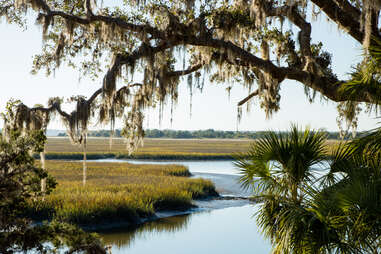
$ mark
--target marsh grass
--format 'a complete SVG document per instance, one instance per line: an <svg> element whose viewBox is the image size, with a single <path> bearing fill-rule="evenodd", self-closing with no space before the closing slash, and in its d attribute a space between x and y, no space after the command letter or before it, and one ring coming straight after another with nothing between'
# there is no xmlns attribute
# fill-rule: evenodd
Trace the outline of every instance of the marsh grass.
<svg viewBox="0 0 381 254"><path fill-rule="evenodd" d="M194 153L205 154L229 154L238 151L245 152L253 140L236 140L202 139L154 139L146 138L144 141L144 146L139 148L134 154L162 154L160 153L169 154L190 154ZM126 153L126 145L123 138L114 138L112 148L109 147L109 138L89 138L87 144L87 149L89 153ZM68 138L48 138L47 147L47 152L57 153L66 152L81 152L81 147L71 145L71 144Z"/></svg>
<svg viewBox="0 0 381 254"><path fill-rule="evenodd" d="M113 140L113 145L110 151L109 138L89 138L87 147L87 159L115 158L120 159L142 159L165 160L224 160L233 159L233 154L237 153L246 152L255 140L239 140L217 139L144 139L144 146L139 148L136 152L131 155L127 153L125 144L123 139L117 138ZM49 138L47 144L47 152L46 159L53 159L81 160L83 156L81 152L81 148L70 144L69 138ZM332 150L339 142L335 140L328 140L327 145L328 149Z"/></svg>
<svg viewBox="0 0 381 254"><path fill-rule="evenodd" d="M78 162L47 161L47 168L50 174L56 178L58 185L56 189L42 201L30 201L30 208L27 212L31 217L37 220L43 220L55 218L67 222L81 225L125 221L136 223L142 218L148 217L161 210L182 210L192 207L192 199L205 197L216 194L213 183L207 180L189 178L190 174L186 167L177 165L140 165L124 163L88 163L88 177L86 186L82 186L82 164Z"/></svg>

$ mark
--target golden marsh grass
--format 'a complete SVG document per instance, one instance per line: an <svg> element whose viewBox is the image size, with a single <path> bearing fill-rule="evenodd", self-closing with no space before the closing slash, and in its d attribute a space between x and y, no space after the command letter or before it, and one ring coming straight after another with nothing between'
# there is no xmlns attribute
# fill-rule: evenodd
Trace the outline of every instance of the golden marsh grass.
<svg viewBox="0 0 381 254"><path fill-rule="evenodd" d="M115 157L120 158L156 159L231 159L234 153L246 152L255 140L204 139L144 139L144 146L139 148L131 157L127 154L126 147L123 139L117 138L113 139L113 144L110 150L108 138L90 138L88 141L88 158L90 159ZM82 159L82 151L80 147L71 145L69 138L49 138L47 144L46 149L48 154L47 158L54 159ZM335 140L327 140L327 149L332 150L339 142Z"/></svg>
<svg viewBox="0 0 381 254"><path fill-rule="evenodd" d="M134 222L140 218L149 216L159 210L172 210L190 208L192 199L216 194L213 184L209 180L188 178L189 172L186 167L177 165L139 165L124 163L88 163L88 176L86 186L82 186L82 163L76 162L47 161L47 168L49 173L56 178L58 185L56 189L42 201L31 201L31 207L29 212L34 218L39 220L56 218L68 222L76 224L87 224L102 223L120 220Z"/></svg>

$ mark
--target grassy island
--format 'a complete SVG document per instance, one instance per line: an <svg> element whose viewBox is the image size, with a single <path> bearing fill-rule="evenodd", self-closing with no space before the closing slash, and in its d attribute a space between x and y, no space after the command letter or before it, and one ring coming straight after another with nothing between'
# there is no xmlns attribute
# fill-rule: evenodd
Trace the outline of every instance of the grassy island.
<svg viewBox="0 0 381 254"><path fill-rule="evenodd" d="M121 221L133 223L137 223L143 218L148 218L158 211L165 210L182 210L192 207L192 199L201 198L213 195L217 195L213 183L207 180L189 178L190 174L186 167L178 165L139 165L124 163L88 163L88 174L86 187L82 185L82 163L78 162L47 161L47 168L49 173L56 178L58 185L55 190L42 201L30 201L30 208L28 212L34 219L39 220L55 219L79 225L90 225Z"/></svg>

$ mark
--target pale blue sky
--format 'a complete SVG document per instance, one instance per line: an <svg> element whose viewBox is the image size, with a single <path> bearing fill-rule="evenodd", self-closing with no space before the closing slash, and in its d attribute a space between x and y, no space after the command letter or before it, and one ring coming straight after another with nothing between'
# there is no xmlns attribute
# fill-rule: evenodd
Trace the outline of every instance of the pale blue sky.
<svg viewBox="0 0 381 254"><path fill-rule="evenodd" d="M71 69L63 67L55 73L55 76L48 77L42 72L37 75L31 75L32 57L41 50L41 29L31 23L25 32L16 26L1 22L0 27L0 73L2 90L0 94L0 110L2 111L7 100L11 98L19 99L30 106L39 103L46 103L47 99L53 96L90 95L101 86L101 80L94 82L84 78L79 82L79 74ZM236 118L237 114L236 103L247 95L247 91L237 86L233 88L229 99L223 85L219 84L210 84L206 82L203 93L195 92L193 97L192 118L189 113L189 93L185 81L180 90L179 102L174 111L172 126L170 122L170 106L165 110L163 120L160 127L157 110L150 110L145 121L145 128L151 128L192 130L201 129L236 130L237 123ZM304 94L302 85L295 82L287 81L282 83L281 94L281 109L271 120L266 120L264 112L260 109L258 103L252 106L250 114L245 113L239 125L239 130L265 130L269 129L282 130L288 129L291 122L304 126L308 125L314 128L324 128L334 131L338 130L336 122L337 113L335 103L320 102L318 97L315 103L310 104ZM323 19L313 23L313 41L322 41L333 55L333 68L341 77L345 77L346 73L350 71L350 66L361 59L361 46L349 37L339 32L336 25L328 23ZM376 127L378 120L373 117L375 116L361 113L358 130L367 130ZM59 121L55 121L48 127L63 129Z"/></svg>

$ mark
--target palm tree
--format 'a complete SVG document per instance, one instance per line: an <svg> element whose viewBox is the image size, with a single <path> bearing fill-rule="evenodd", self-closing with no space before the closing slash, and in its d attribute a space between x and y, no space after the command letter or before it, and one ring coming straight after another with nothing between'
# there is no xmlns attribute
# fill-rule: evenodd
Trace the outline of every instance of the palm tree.
<svg viewBox="0 0 381 254"><path fill-rule="evenodd" d="M330 166L330 171L326 176L332 180L322 188L323 190L332 189L332 198L336 200L335 207L341 213L335 214L331 213L329 217L342 222L335 226L341 233L341 238L346 239L349 245L359 253L381 253L381 156L379 146L375 141L380 139L380 130L376 130L361 138L355 140L337 150L332 159Z"/></svg>
<svg viewBox="0 0 381 254"><path fill-rule="evenodd" d="M296 126L292 126L291 131L285 134L270 132L266 133L263 138L256 141L251 147L247 154L242 154L237 158L236 166L241 169L241 182L244 187L252 186L257 199L262 203L261 208L258 213L258 221L265 235L270 238L274 246L274 253L286 253L293 252L298 253L298 249L305 249L304 245L306 245L305 234L307 228L315 225L309 225L310 212L304 208L305 204L308 200L306 197L307 193L306 188L312 185L315 180L314 173L316 164L322 163L327 157L324 148L326 137L324 133L312 131L308 129L303 132L299 131ZM302 218L307 218L306 222L301 221ZM289 250L292 246L293 251Z"/></svg>
<svg viewBox="0 0 381 254"><path fill-rule="evenodd" d="M258 222L266 237L270 238L273 245L273 253L378 253L380 249L381 217L381 174L380 170L381 156L374 156L374 153L360 151L356 145L358 141L342 145L329 157L325 149L325 137L323 133L308 130L301 132L293 125L289 134L278 134L270 132L252 145L248 153L238 156L236 164L241 170L242 175L241 179L242 185L246 187L253 186L256 199L262 204L257 215ZM329 163L329 171L319 178L315 166L325 161Z"/></svg>
<svg viewBox="0 0 381 254"><path fill-rule="evenodd" d="M326 159L326 154L324 148L324 143L326 139L325 134L320 132L313 132L308 129L301 133L296 126L292 126L290 133L285 134L270 132L266 133L263 138L256 141L250 148L249 152L246 154L239 155L235 164L240 168L242 173L241 182L245 187L254 184L258 184L257 191L261 192L266 191L276 192L296 202L301 200L302 196L298 189L305 183L313 180L313 166L322 162Z"/></svg>

